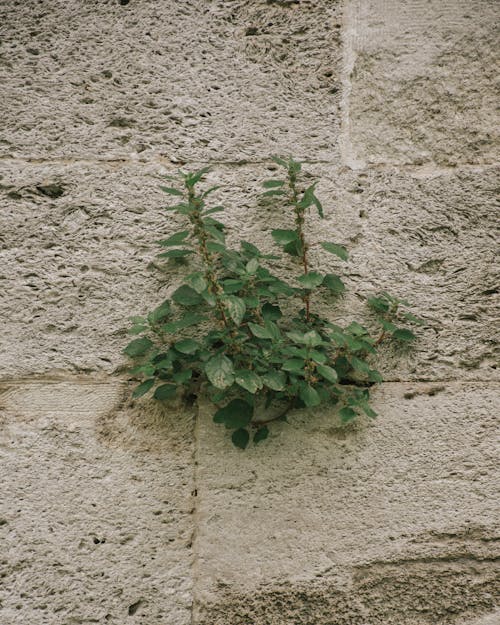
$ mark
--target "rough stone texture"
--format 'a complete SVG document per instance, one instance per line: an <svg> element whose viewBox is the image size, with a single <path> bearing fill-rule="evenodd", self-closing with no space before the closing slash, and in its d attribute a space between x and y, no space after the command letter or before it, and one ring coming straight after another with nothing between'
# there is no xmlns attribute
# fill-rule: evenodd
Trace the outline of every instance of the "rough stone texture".
<svg viewBox="0 0 500 625"><path fill-rule="evenodd" d="M182 161L194 158L208 160L261 158L276 152L293 152L303 157L331 159L335 153L339 126L341 2L327 0L296 3L236 0L222 1L191 0L187 2L143 0L122 6L116 1L24 0L20 3L10 0L0 6L1 62L3 125L0 141L0 155L31 157L70 157L125 158L139 154L146 158L161 155Z"/></svg>
<svg viewBox="0 0 500 625"><path fill-rule="evenodd" d="M154 241L173 231L177 221L160 208L171 201L158 188L158 173L173 170L157 165L108 164L97 166L31 164L20 170L16 163L3 166L0 195L1 284L9 296L0 302L0 308L17 340L5 332L0 339L2 358L0 369L8 376L59 369L75 371L115 371L125 363L121 351L128 341L125 332L130 314L143 314L174 289L182 274L182 268L159 271ZM393 170L351 172L318 163L306 169L320 178L319 194L325 206L326 220L312 219L310 230L312 240L330 238L347 245L351 255L350 263L337 262L330 254L313 251L312 259L322 270L343 273L351 294L340 304L328 299L318 303L323 314L343 322L351 316L367 315L360 298L384 289L408 299L427 323L413 352L407 355L386 353L381 366L387 379L490 378L498 377L498 273L494 232L496 224L495 169L450 171L423 177L418 173ZM285 211L258 201L262 180L275 175L270 165L216 167L209 180L224 186L212 200L227 207L223 216L234 244L240 236L272 250L271 228L289 226ZM291 261L284 266L287 277L299 271ZM47 197L47 189L60 189L60 197Z"/></svg>
<svg viewBox="0 0 500 625"><path fill-rule="evenodd" d="M31 381L3 383L0 388L0 454L2 481L0 508L1 553L0 558L0 623L7 625L60 625L97 623L122 625L126 623L187 625L191 619L191 579L190 575L192 527L192 415L171 411L167 416L155 405L141 411L125 402L125 388L121 383L72 378L67 381Z"/></svg>
<svg viewBox="0 0 500 625"><path fill-rule="evenodd" d="M361 423L343 428L334 414L295 413L289 425L276 426L269 440L243 454L231 448L230 440L214 429L208 408L203 410L199 435L197 565L195 569L197 616L194 622L205 625L281 625L285 624L410 625L458 624L477 615L493 611L500 589L499 569L496 565L499 511L494 443L498 406L498 383L467 385L449 383L443 391L433 385L385 384L373 397L380 418L375 424Z"/></svg>
<svg viewBox="0 0 500 625"><path fill-rule="evenodd" d="M413 0L407 3L396 0L352 0L347 11L345 34L349 74L344 117L348 124L345 155L350 162L358 166L368 163L420 164L430 162L448 165L495 162L498 152L498 122L497 118L498 76L496 69L499 59L497 41L497 27L500 16L500 4L494 0Z"/></svg>
<svg viewBox="0 0 500 625"><path fill-rule="evenodd" d="M141 624L148 625L497 625L498 494L495 490L495 417L500 411L498 379L498 267L494 235L496 225L495 29L500 5L494 0L195 0L187 2L144 0L5 0L0 7L0 310L4 323L0 338L0 450L3 480L0 497L0 624L5 625ZM173 290L183 270L170 266L159 272L153 242L174 229L177 222L160 211L168 200L158 191L156 174L213 163L210 182L224 185L213 198L228 208L225 218L233 242L240 235L270 249L270 229L285 226L283 209L256 201L261 180L273 173L269 156L282 153L309 161L305 171L318 176L327 220L311 220L311 236L345 243L351 255L347 266L315 248L311 258L320 268L343 273L350 292L344 300L316 303L322 313L342 322L364 315L362 297L384 288L408 299L425 322L413 352L383 352L380 365L387 382L374 393L379 420L341 428L333 415L293 414L290 425L277 425L270 440L244 453L233 449L204 406L195 430L193 415L174 406L162 409L147 402L129 403L125 382L105 374L121 373L128 315L145 312ZM296 270L291 263L282 270L289 277Z"/></svg>

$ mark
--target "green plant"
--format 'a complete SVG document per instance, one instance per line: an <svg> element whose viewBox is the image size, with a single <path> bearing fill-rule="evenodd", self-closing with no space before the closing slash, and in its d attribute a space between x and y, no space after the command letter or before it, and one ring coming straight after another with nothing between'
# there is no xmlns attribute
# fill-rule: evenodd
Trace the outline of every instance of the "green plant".
<svg viewBox="0 0 500 625"><path fill-rule="evenodd" d="M157 400L168 400L180 394L190 401L205 392L217 408L213 420L232 431L232 442L244 449L252 438L255 443L267 438L271 421L286 420L286 414L294 407L314 408L322 404L337 404L342 422L349 422L361 412L372 418L377 415L369 404L369 388L383 379L372 363L380 345L384 340L412 341L416 336L399 322L420 323L418 319L404 310L407 303L386 293L367 299L382 329L377 338L372 337L367 328L355 321L343 328L314 313L314 302L317 297L340 298L346 289L344 283L336 273L322 273L310 267L310 245L318 245L344 262L349 258L344 245L327 241L311 244L306 236L306 218L312 207L323 217L323 208L315 193L316 182L304 189L301 185L301 163L291 159L273 158L283 171L282 178L264 181L266 201L275 202L294 219L288 229L275 229L270 233L282 252L296 258L298 272L291 285L272 272L271 268L281 257L262 253L254 244L242 240L240 250L228 248L225 241L225 226L213 216L224 209L220 206L207 207L207 198L218 186L199 192L198 187L208 169L164 177L175 184L160 188L178 201L166 209L182 217L187 227L158 242L162 250L158 258L192 266L183 283L161 305L144 317L132 317L131 334L141 336L131 341L124 351L136 363L129 372L141 381L132 393L135 398L152 391Z"/></svg>

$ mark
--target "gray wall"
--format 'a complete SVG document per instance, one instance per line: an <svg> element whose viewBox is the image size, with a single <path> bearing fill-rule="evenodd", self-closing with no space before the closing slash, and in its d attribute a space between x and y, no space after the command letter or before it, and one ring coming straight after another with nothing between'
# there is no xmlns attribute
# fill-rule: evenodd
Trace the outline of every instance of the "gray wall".
<svg viewBox="0 0 500 625"><path fill-rule="evenodd" d="M495 430L498 411L498 265L496 261L495 150L497 143L495 47L500 4L494 0L87 0L4 0L0 7L0 290L0 452L3 480L0 501L0 622L9 625L130 624L153 625L493 625L496 620L498 508L495 487ZM241 453L212 422L209 405L195 411L131 401L123 355L128 315L145 312L173 289L181 273L157 270L153 242L178 226L160 210L166 198L158 189L157 174L212 164L209 181L222 185L217 198L228 208L224 219L234 234L269 247L269 229L283 226L283 216L259 204L254 196L272 169L273 154L291 154L304 161L306 172L317 177L327 220L310 223L311 237L327 231L351 252L347 268L318 252L314 260L321 268L343 272L350 293L338 308L321 311L340 321L365 315L360 298L383 288L409 299L426 322L414 350L401 356L387 349L380 364L386 381L373 393L378 420L341 428L335 413L295 412L264 444Z"/></svg>

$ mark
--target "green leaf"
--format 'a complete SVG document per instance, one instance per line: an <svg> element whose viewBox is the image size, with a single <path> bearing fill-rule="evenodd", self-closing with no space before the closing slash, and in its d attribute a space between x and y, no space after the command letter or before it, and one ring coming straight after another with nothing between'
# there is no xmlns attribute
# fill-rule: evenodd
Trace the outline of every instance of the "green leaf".
<svg viewBox="0 0 500 625"><path fill-rule="evenodd" d="M349 356L349 359L353 369L362 373L369 374L371 370L370 367L367 362L354 356Z"/></svg>
<svg viewBox="0 0 500 625"><path fill-rule="evenodd" d="M407 342L412 341L416 339L416 335L412 332L409 330L404 328L400 328L400 329L395 330L392 335L392 337L398 340L403 342Z"/></svg>
<svg viewBox="0 0 500 625"><path fill-rule="evenodd" d="M296 241L299 239L298 233L294 230L276 229L271 231L271 235L277 244L284 245Z"/></svg>
<svg viewBox="0 0 500 625"><path fill-rule="evenodd" d="M303 249L300 239L296 240L286 244L283 248L283 251L293 256L297 256L298 257L302 255Z"/></svg>
<svg viewBox="0 0 500 625"><path fill-rule="evenodd" d="M223 232L221 232L221 230L215 226L210 225L206 225L205 228L206 232L207 232L217 241L222 244L226 243L225 242L225 236Z"/></svg>
<svg viewBox="0 0 500 625"><path fill-rule="evenodd" d="M149 328L146 326L140 325L142 326L135 326L129 329L127 332L131 335L141 334L143 332Z"/></svg>
<svg viewBox="0 0 500 625"><path fill-rule="evenodd" d="M205 372L209 380L216 388L223 389L232 385L234 381L234 369L232 361L223 354L218 354L211 358L205 365Z"/></svg>
<svg viewBox="0 0 500 625"><path fill-rule="evenodd" d="M249 440L249 434L247 430L240 428L233 433L231 438L234 445L239 448L244 449L247 447Z"/></svg>
<svg viewBox="0 0 500 625"><path fill-rule="evenodd" d="M323 342L320 335L314 330L313 330L306 332L304 335L304 344L308 347L315 347L319 345Z"/></svg>
<svg viewBox="0 0 500 625"><path fill-rule="evenodd" d="M309 354L310 358L315 362L320 364L324 364L328 360L327 356L323 353L316 350L311 350Z"/></svg>
<svg viewBox="0 0 500 625"><path fill-rule="evenodd" d="M183 384L192 378L192 373L193 373L191 369L187 369L176 373L172 376L174 381L178 384Z"/></svg>
<svg viewBox="0 0 500 625"><path fill-rule="evenodd" d="M325 365L319 365L315 368L321 376L327 380L333 383L337 383L338 377L337 372L332 367Z"/></svg>
<svg viewBox="0 0 500 625"><path fill-rule="evenodd" d="M181 353L186 354L193 354L198 350L200 346L198 342L192 339L188 338L180 341L174 344L175 349Z"/></svg>
<svg viewBox="0 0 500 625"><path fill-rule="evenodd" d="M283 370L293 372L302 372L305 365L305 360L300 359L291 358L293 359L288 359L283 362L282 367Z"/></svg>
<svg viewBox="0 0 500 625"><path fill-rule="evenodd" d="M224 292L228 294L235 293L242 289L244 285L244 281L230 278L223 281L223 288Z"/></svg>
<svg viewBox="0 0 500 625"><path fill-rule="evenodd" d="M162 304L153 310L148 316L148 322L152 325L159 323L169 316L171 312L170 300L165 300Z"/></svg>
<svg viewBox="0 0 500 625"><path fill-rule="evenodd" d="M273 189L268 191L267 191L262 194L264 196L280 196L285 195L285 192L283 190L277 189Z"/></svg>
<svg viewBox="0 0 500 625"><path fill-rule="evenodd" d="M183 317L178 320L174 322L168 323L161 327L164 332L173 333L191 326L196 325L202 322L207 320L207 317L191 312L187 312Z"/></svg>
<svg viewBox="0 0 500 625"><path fill-rule="evenodd" d="M285 183L284 181L280 180L268 180L264 182L263 183L263 187L268 189L273 188L282 187Z"/></svg>
<svg viewBox="0 0 500 625"><path fill-rule="evenodd" d="M208 251L218 253L223 253L227 250L226 249L225 245L222 244L214 241L208 241L206 245Z"/></svg>
<svg viewBox="0 0 500 625"><path fill-rule="evenodd" d="M282 317L282 313L279 306L275 306L269 303L267 303L262 306L262 316L265 320L276 321Z"/></svg>
<svg viewBox="0 0 500 625"><path fill-rule="evenodd" d="M404 312L403 315L404 318L413 323L420 325L424 325L425 321L422 319L408 312Z"/></svg>
<svg viewBox="0 0 500 625"><path fill-rule="evenodd" d="M203 212L201 216L207 216L214 213L224 211L224 207L222 206L217 206ZM210 192L216 189L221 188L219 187L213 187L203 194L201 195L204 197Z"/></svg>
<svg viewBox="0 0 500 625"><path fill-rule="evenodd" d="M318 211L319 216L322 218L324 218L324 214L322 205L317 196L313 194L312 199L312 200Z"/></svg>
<svg viewBox="0 0 500 625"><path fill-rule="evenodd" d="M191 188L198 182L200 181L204 174L210 171L210 166L207 166L196 172L187 174L185 178L186 185Z"/></svg>
<svg viewBox="0 0 500 625"><path fill-rule="evenodd" d="M164 192L168 194L177 196L181 196L183 195L183 191L178 190L174 188L162 186L158 187Z"/></svg>
<svg viewBox="0 0 500 625"><path fill-rule="evenodd" d="M256 272L259 266L259 262L258 262L257 258L253 258L247 263L245 268L247 273L250 275L254 275Z"/></svg>
<svg viewBox="0 0 500 625"><path fill-rule="evenodd" d="M317 272L312 271L297 278L297 281L304 287L310 289L314 288L322 284L324 277L323 275Z"/></svg>
<svg viewBox="0 0 500 625"><path fill-rule="evenodd" d="M272 370L260 375L260 377L265 386L271 389L276 391L280 391L284 390L286 382L286 374L282 371L276 371Z"/></svg>
<svg viewBox="0 0 500 625"><path fill-rule="evenodd" d="M145 338L136 339L130 342L124 350L124 353L133 358L144 355L153 346L153 342L148 338L144 337Z"/></svg>
<svg viewBox="0 0 500 625"><path fill-rule="evenodd" d="M231 401L225 406L217 411L212 419L216 423L221 423L225 424L227 428L241 428L245 427L250 423L253 416L253 407L247 402L239 398Z"/></svg>
<svg viewBox="0 0 500 625"><path fill-rule="evenodd" d="M377 320L385 331L389 332L393 332L397 330L397 326L391 322L386 320L386 319L381 318L377 318Z"/></svg>
<svg viewBox="0 0 500 625"><path fill-rule="evenodd" d="M155 382L155 381L154 377L143 382L136 387L132 394L133 397L137 398L142 396L148 392L153 386Z"/></svg>
<svg viewBox="0 0 500 625"><path fill-rule="evenodd" d="M314 199L314 190L317 183L316 182L306 189L301 199L298 203L298 207L302 209L306 209L314 202L313 197Z"/></svg>
<svg viewBox="0 0 500 625"><path fill-rule="evenodd" d="M257 337L257 338L266 339L271 339L273 338L271 332L266 328L261 326L254 323L249 322L248 325L253 335Z"/></svg>
<svg viewBox="0 0 500 625"><path fill-rule="evenodd" d="M264 426L258 429L254 435L253 440L254 443L256 444L263 440L268 439L267 438L269 434L269 430L268 428L265 424Z"/></svg>
<svg viewBox="0 0 500 625"><path fill-rule="evenodd" d="M349 256L345 247L341 245L329 242L322 242L321 245L325 250L337 256L346 262Z"/></svg>
<svg viewBox="0 0 500 625"><path fill-rule="evenodd" d="M198 293L192 288L186 285L181 285L172 295L172 300L179 304L183 306L195 306L199 305L202 301L202 299Z"/></svg>
<svg viewBox="0 0 500 625"><path fill-rule="evenodd" d="M317 406L321 403L321 399L317 391L313 387L305 383L300 385L299 392L299 397L304 403L307 407L313 407Z"/></svg>
<svg viewBox="0 0 500 625"><path fill-rule="evenodd" d="M333 274L326 274L323 281L323 285L330 289L334 293L338 294L344 292L346 288L344 283L337 275Z"/></svg>
<svg viewBox="0 0 500 625"><path fill-rule="evenodd" d="M283 167L288 168L288 161L287 161L283 158L276 156L272 156L272 160L276 163Z"/></svg>
<svg viewBox="0 0 500 625"><path fill-rule="evenodd" d="M385 299L381 297L372 297L367 300L368 306L377 312L382 313L388 312L390 307L390 303Z"/></svg>
<svg viewBox="0 0 500 625"><path fill-rule="evenodd" d="M367 402L359 402L358 404L368 417L372 418L376 418L377 417L377 413L371 408Z"/></svg>
<svg viewBox="0 0 500 625"><path fill-rule="evenodd" d="M172 249L157 255L158 258L182 258L190 255L194 253L194 251L189 249Z"/></svg>
<svg viewBox="0 0 500 625"><path fill-rule="evenodd" d="M187 237L190 233L189 229L184 231L178 232L174 234L168 238L164 240L158 241L158 244L163 247L172 246L182 244Z"/></svg>
<svg viewBox="0 0 500 625"><path fill-rule="evenodd" d="M164 384L157 387L154 393L154 398L161 401L166 400L173 398L176 394L176 390L177 388L175 384Z"/></svg>
<svg viewBox="0 0 500 625"><path fill-rule="evenodd" d="M191 287L199 294L204 291L207 287L207 282L204 276L203 272L194 272L186 277L186 280Z"/></svg>
<svg viewBox="0 0 500 625"><path fill-rule="evenodd" d="M254 371L246 370L235 370L235 381L238 385L242 387L251 393L254 394L263 387L263 382L261 378Z"/></svg>
<svg viewBox="0 0 500 625"><path fill-rule="evenodd" d="M346 423L350 421L357 416L357 413L352 408L348 407L343 407L339 412L339 414L343 423Z"/></svg>
<svg viewBox="0 0 500 625"><path fill-rule="evenodd" d="M383 378L381 374L376 370L370 370L369 374L368 375L368 379L373 382L379 383L383 382Z"/></svg>
<svg viewBox="0 0 500 625"><path fill-rule="evenodd" d="M223 296L223 302L224 306L228 313L231 318L236 325L240 325L246 312L246 306L244 301L240 298L233 295Z"/></svg>

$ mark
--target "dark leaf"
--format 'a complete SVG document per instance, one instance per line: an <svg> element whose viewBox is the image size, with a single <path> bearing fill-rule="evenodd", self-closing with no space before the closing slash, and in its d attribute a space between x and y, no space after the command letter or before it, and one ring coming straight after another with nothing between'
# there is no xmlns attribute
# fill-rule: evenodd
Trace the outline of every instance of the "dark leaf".
<svg viewBox="0 0 500 625"><path fill-rule="evenodd" d="M268 180L263 183L263 187L269 189L273 188L282 187L285 183L284 181L280 180Z"/></svg>
<svg viewBox="0 0 500 625"><path fill-rule="evenodd" d="M321 245L325 250L331 253L336 255L343 260L347 262L348 255L347 251L345 247L341 245L329 242L322 242Z"/></svg>
<svg viewBox="0 0 500 625"><path fill-rule="evenodd" d="M264 440L268 437L269 433L269 431L268 427L264 425L264 426L258 429L254 435L253 440L254 443L256 444Z"/></svg>
<svg viewBox="0 0 500 625"><path fill-rule="evenodd" d="M186 285L181 285L172 295L172 300L179 304L183 306L195 306L199 305L202 301L202 299L198 293L192 288Z"/></svg>
<svg viewBox="0 0 500 625"><path fill-rule="evenodd" d="M339 412L339 414L343 423L346 423L350 421L357 416L357 413L352 408L348 407L343 407Z"/></svg>
<svg viewBox="0 0 500 625"><path fill-rule="evenodd" d="M140 397L147 393L153 386L155 382L155 381L154 377L143 382L137 386L133 392L132 396L136 398Z"/></svg>
<svg viewBox="0 0 500 625"><path fill-rule="evenodd" d="M324 276L323 285L330 289L334 293L338 294L344 292L346 288L342 281L337 275L333 274L328 274Z"/></svg>
<svg viewBox="0 0 500 625"><path fill-rule="evenodd" d="M183 192L174 188L162 186L160 186L160 189L164 192L168 194L178 196L182 196L183 194Z"/></svg>
<svg viewBox="0 0 500 625"><path fill-rule="evenodd" d="M234 399L225 406L217 411L212 419L216 423L223 423L229 428L235 428L246 427L250 422L253 416L253 407L248 403L241 399Z"/></svg>
<svg viewBox="0 0 500 625"><path fill-rule="evenodd" d="M166 400L173 398L176 394L176 390L177 388L175 384L164 384L157 387L154 393L154 398L161 401Z"/></svg>
<svg viewBox="0 0 500 625"><path fill-rule="evenodd" d="M239 448L244 449L247 447L249 440L249 434L247 430L241 428L233 432L231 439L234 445Z"/></svg>
<svg viewBox="0 0 500 625"><path fill-rule="evenodd" d="M392 337L398 340L403 342L407 342L415 340L416 338L415 334L411 331L407 329L401 328L396 330L392 333Z"/></svg>
<svg viewBox="0 0 500 625"><path fill-rule="evenodd" d="M271 231L271 235L276 242L281 245L287 244L293 241L297 241L299 238L297 232L294 230L276 229Z"/></svg>
<svg viewBox="0 0 500 625"><path fill-rule="evenodd" d="M189 234L190 233L189 229L184 231L178 232L174 234L167 239L159 241L158 240L158 244L164 247L172 246L182 244Z"/></svg>
<svg viewBox="0 0 500 625"><path fill-rule="evenodd" d="M143 337L145 338L136 339L130 342L124 350L124 353L133 358L144 355L153 345L153 342L149 338Z"/></svg>

